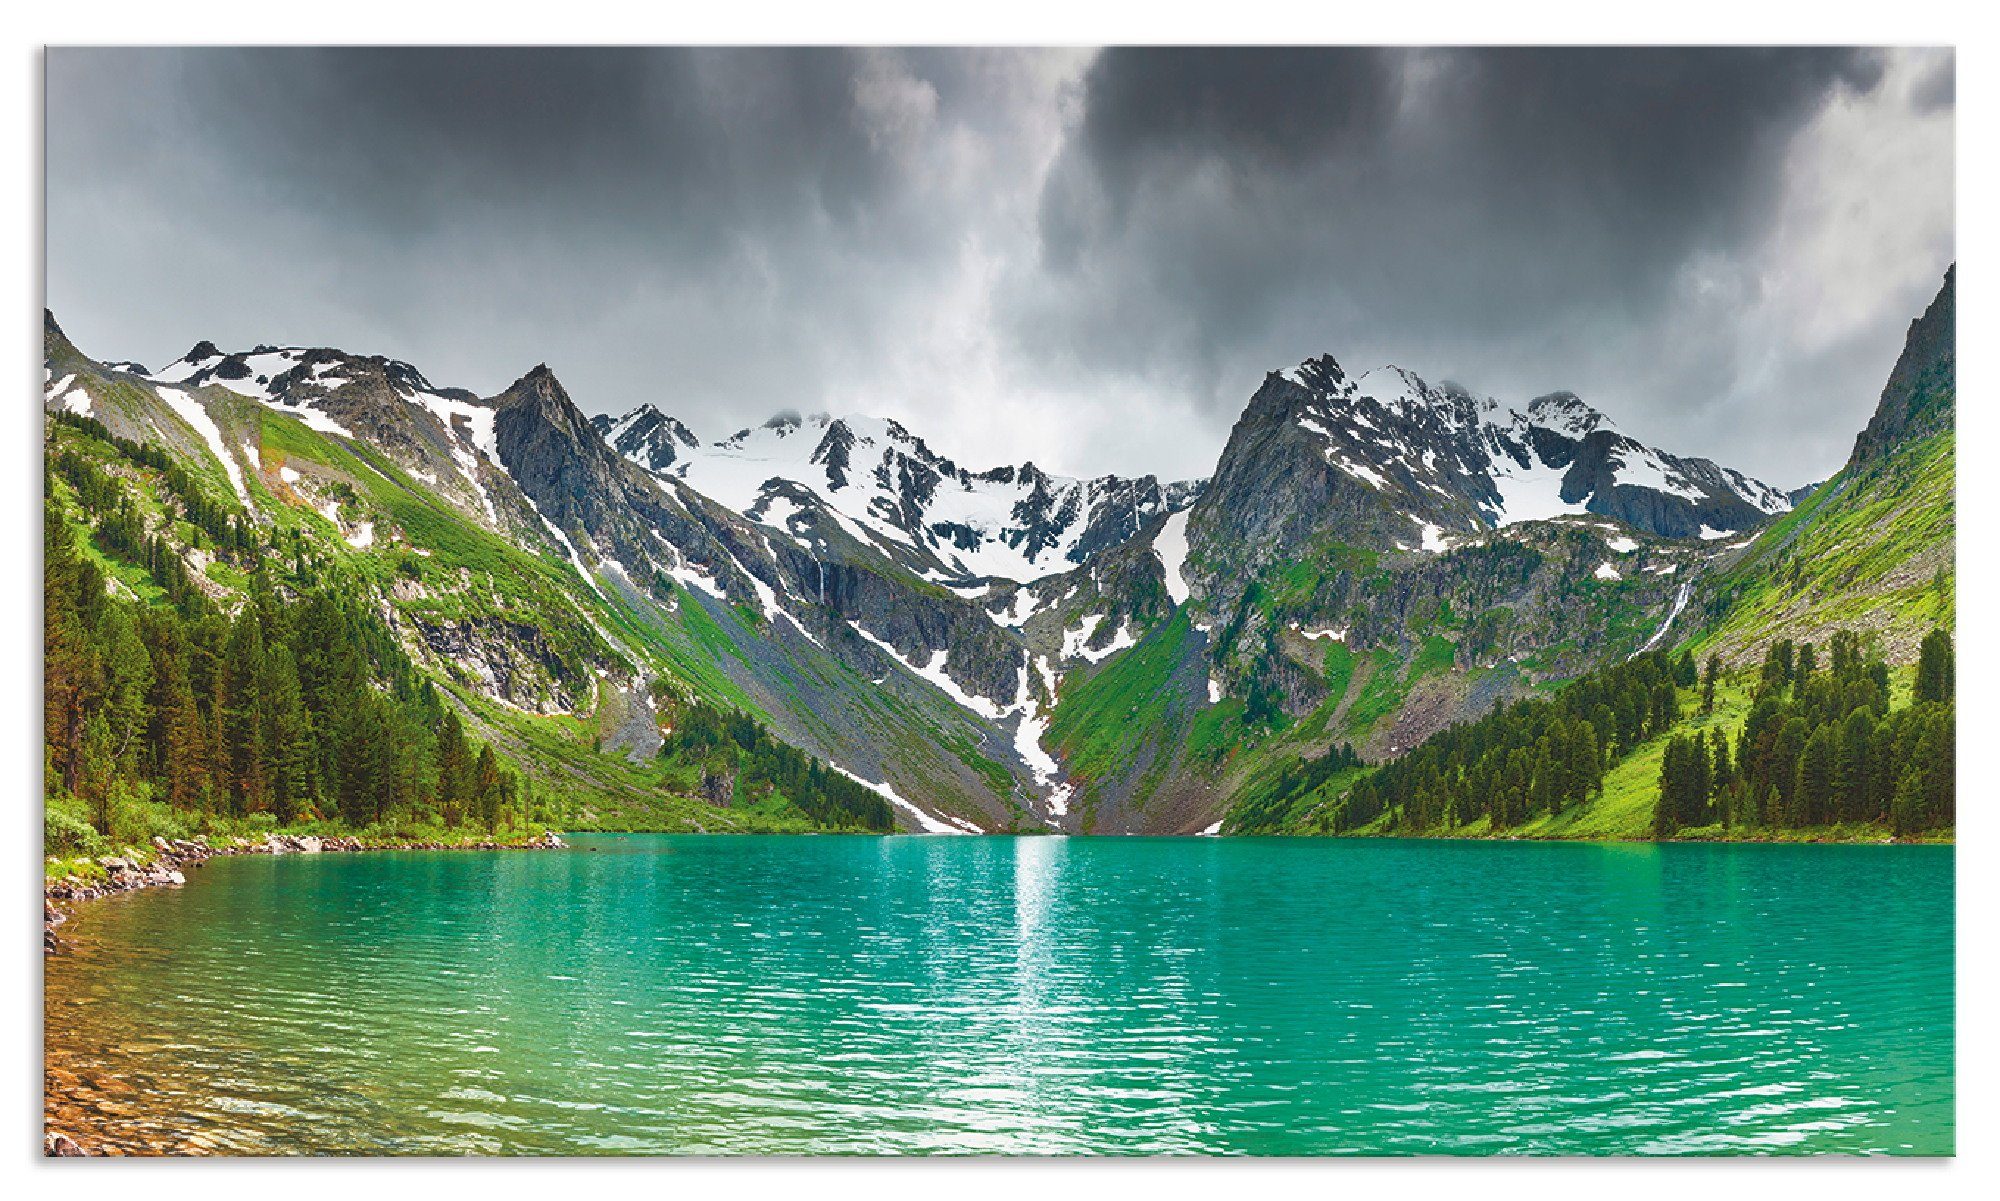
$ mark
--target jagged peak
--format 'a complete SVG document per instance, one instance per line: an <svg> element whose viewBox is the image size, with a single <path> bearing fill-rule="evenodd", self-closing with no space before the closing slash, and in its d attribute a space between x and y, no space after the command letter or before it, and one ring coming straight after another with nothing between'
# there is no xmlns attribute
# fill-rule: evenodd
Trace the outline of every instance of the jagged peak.
<svg viewBox="0 0 2000 1201"><path fill-rule="evenodd" d="M533 404L565 426L592 433L588 418L578 409L551 369L545 364L538 364L489 402L498 410Z"/></svg>
<svg viewBox="0 0 2000 1201"><path fill-rule="evenodd" d="M1387 364L1356 377L1354 382L1357 392L1374 400L1386 408L1406 415L1444 410L1454 413L1475 415L1489 412L1497 408L1497 401L1479 398L1461 384L1448 380L1432 383L1413 371L1395 364Z"/></svg>
<svg viewBox="0 0 2000 1201"><path fill-rule="evenodd" d="M1910 323L1902 349L1881 392L1873 415L1856 439L1846 466L1855 469L1883 455L1913 433L1955 424L1956 358L1956 311L1955 298L1956 262L1947 267L1941 286L1921 315Z"/></svg>
<svg viewBox="0 0 2000 1201"><path fill-rule="evenodd" d="M527 395L546 400L559 400L568 403L567 393L554 373L545 363L538 363L507 388L502 395Z"/></svg>
<svg viewBox="0 0 2000 1201"><path fill-rule="evenodd" d="M600 414L607 425L623 427L650 419L654 421L669 421L673 419L651 402L642 402L619 414Z"/></svg>
<svg viewBox="0 0 2000 1201"><path fill-rule="evenodd" d="M650 402L644 402L611 423L611 428L619 432L644 426L647 432L662 431L671 439L680 442L689 447L699 446L699 439L685 423Z"/></svg>
<svg viewBox="0 0 2000 1201"><path fill-rule="evenodd" d="M1307 359L1288 372L1281 373L1283 377L1319 397L1326 397L1352 394L1354 385L1332 354L1322 354Z"/></svg>
<svg viewBox="0 0 2000 1201"><path fill-rule="evenodd" d="M1556 391L1535 398L1529 402L1522 414L1527 424L1540 426L1574 439L1580 439L1600 429L1616 431L1617 427L1605 414L1583 401L1571 391Z"/></svg>

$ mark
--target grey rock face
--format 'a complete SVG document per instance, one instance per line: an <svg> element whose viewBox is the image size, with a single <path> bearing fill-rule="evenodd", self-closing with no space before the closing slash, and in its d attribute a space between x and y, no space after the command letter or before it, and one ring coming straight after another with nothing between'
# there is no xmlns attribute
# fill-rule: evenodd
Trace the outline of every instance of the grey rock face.
<svg viewBox="0 0 2000 1201"><path fill-rule="evenodd" d="M1903 349L1878 402L1877 410L1857 439L1848 467L1862 467L1880 458L1898 442L1949 426L1955 419L1955 349L1956 343L1955 264L1951 266L1930 306L1910 326Z"/></svg>
<svg viewBox="0 0 2000 1201"><path fill-rule="evenodd" d="M1311 557L1338 546L1393 552L1439 549L1451 540L1517 522L1573 514L1601 514L1641 532L1670 538L1751 528L1790 506L1786 495L1732 469L1655 450L1618 431L1605 416L1570 393L1551 393L1514 412L1450 384L1435 385L1393 366L1353 379L1328 355L1266 377L1232 432L1212 479L1190 513L1190 575L1198 593L1218 597L1215 613L1229 606L1260 568L1275 562Z"/></svg>

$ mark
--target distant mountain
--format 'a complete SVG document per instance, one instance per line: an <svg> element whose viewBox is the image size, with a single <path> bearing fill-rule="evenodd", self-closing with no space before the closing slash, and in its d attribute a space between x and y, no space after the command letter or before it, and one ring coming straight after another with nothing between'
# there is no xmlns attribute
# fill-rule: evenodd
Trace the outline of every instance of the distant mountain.
<svg viewBox="0 0 2000 1201"><path fill-rule="evenodd" d="M970 469L894 420L791 414L709 441L656 405L590 418L545 366L491 397L433 383L412 364L319 346L225 351L205 341L157 371L85 357L47 318L45 407L91 417L119 436L166 450L262 527L290 532L342 567L427 674L459 696L468 721L606 822L638 810L649 790L730 791L653 768L651 756L680 706L697 700L753 714L776 735L884 794L909 828L1193 831L1210 827L1247 779L1342 740L1384 757L1505 699L1677 635L1692 584L1788 500L1735 470L1645 447L1569 394L1544 396L1515 411L1392 367L1351 380L1330 356L1264 379L1206 481L1055 477L1031 463ZM221 604L239 604L249 584L218 566L170 511L143 519ZM82 530L107 516L69 507Z"/></svg>
<svg viewBox="0 0 2000 1201"><path fill-rule="evenodd" d="M1597 514L1655 536L1716 538L1757 525L1790 507L1780 490L1704 459L1679 457L1647 446L1619 432L1609 419L1568 392L1545 395L1514 411L1450 385L1433 385L1403 368L1389 367L1351 379L1331 356L1321 356L1287 372L1269 374L1232 432L1207 495L1190 520L1197 540L1216 545L1204 582L1226 598L1256 560L1292 556L1327 538L1376 550L1443 550L1456 539L1527 521Z"/></svg>
<svg viewBox="0 0 2000 1201"><path fill-rule="evenodd" d="M714 443L702 444L684 424L645 404L619 418L595 417L592 424L622 455L657 475L678 480L729 508L785 531L806 546L823 538L822 516L929 581L960 587L995 578L1024 583L1070 570L1099 552L1131 539L1154 519L1187 506L1199 494L1201 480L1162 485L1150 476L1132 481L1114 476L1080 480L1048 475L1032 463L971 471L942 456L895 420L784 413Z"/></svg>

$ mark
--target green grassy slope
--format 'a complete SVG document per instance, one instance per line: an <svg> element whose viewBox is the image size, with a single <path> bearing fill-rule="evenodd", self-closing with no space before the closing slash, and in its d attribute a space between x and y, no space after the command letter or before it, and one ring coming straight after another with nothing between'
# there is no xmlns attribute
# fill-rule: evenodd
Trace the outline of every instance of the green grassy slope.
<svg viewBox="0 0 2000 1201"><path fill-rule="evenodd" d="M491 742L521 769L541 798L537 812L574 828L694 830L808 830L816 824L783 797L760 796L752 807L717 806L693 794L682 766L669 759L637 763L603 748L607 720L622 713L623 693L606 688L596 673L600 665L628 663L646 675L672 681L668 694L762 713L715 663L723 655L740 652L709 611L694 603L636 604L616 592L591 589L566 559L525 549L479 525L370 447L320 434L294 419L241 399L213 397L212 413L226 438L250 446L238 467L264 528L313 548L335 590L391 615L423 665L464 712L474 737ZM532 631L531 663L547 675L533 695L549 709L539 714L484 696L456 666L427 652L417 630L445 627ZM153 472L86 430L51 420L44 435L50 457L75 456L114 483L148 530L185 549L203 545L204 537L179 515L179 503ZM58 472L50 475L50 501L82 550L129 600L164 605L166 598L143 563L107 550L95 531L103 519ZM143 388L102 386L95 376L88 382L94 404L113 396L132 426L158 429L179 420ZM211 454L182 446L177 456L212 502L234 504L234 490ZM214 560L200 572L216 601L227 611L239 604L251 577L237 564ZM341 531L372 521L376 540L352 546Z"/></svg>
<svg viewBox="0 0 2000 1201"><path fill-rule="evenodd" d="M1419 831L1393 828L1387 819L1353 832L1365 836L1531 839L1597 841L1652 841L1664 750L1673 736L1721 728L1735 745L1750 713L1756 673L1742 672L1720 678L1712 713L1700 713L1698 689L1680 689L1678 698L1682 717L1673 727L1637 745L1607 770L1601 795L1557 814L1539 814L1521 824L1495 830L1486 818ZM1232 808L1224 827L1226 833L1311 835L1328 832L1321 814L1374 768L1338 772L1313 791L1279 799L1248 789ZM1759 827L1726 829L1719 825L1687 828L1676 835L1681 839L1779 841L1880 841L1892 836L1887 824L1842 824L1799 829ZM1907 705L1914 671L1906 666L1891 672L1892 705ZM1947 829L1920 836L1926 841L1951 841L1954 832Z"/></svg>
<svg viewBox="0 0 2000 1201"><path fill-rule="evenodd" d="M1933 627L1955 625L1955 433L1947 429L1898 447L1880 460L1842 471L1787 517L1769 526L1713 584L1705 608L1721 616L1689 642L1700 657L1715 652L1734 664L1755 661L1770 643L1782 638L1823 642L1834 627L1872 632L1892 662L1912 662L1923 634Z"/></svg>

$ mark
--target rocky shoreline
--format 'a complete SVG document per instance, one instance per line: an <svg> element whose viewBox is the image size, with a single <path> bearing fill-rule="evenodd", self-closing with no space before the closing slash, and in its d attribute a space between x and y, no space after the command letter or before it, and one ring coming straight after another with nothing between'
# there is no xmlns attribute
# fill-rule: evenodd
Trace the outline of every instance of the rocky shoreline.
<svg viewBox="0 0 2000 1201"><path fill-rule="evenodd" d="M424 841L365 843L358 837L270 834L261 841L238 839L213 844L204 835L188 841L154 837L152 857L143 859L130 847L127 855L99 857L95 863L106 872L103 881L89 881L73 875L44 883L44 952L58 950L57 928L67 920L66 905L145 888L185 885L187 872L216 856L351 853L373 850L462 850L555 849L565 846L558 835L548 831L524 842L498 842L491 840L463 843Z"/></svg>

